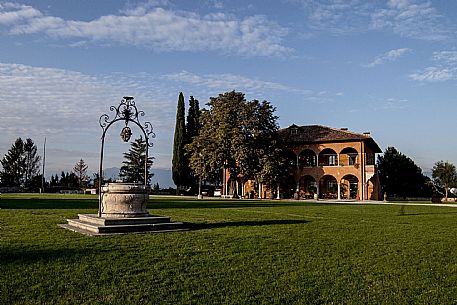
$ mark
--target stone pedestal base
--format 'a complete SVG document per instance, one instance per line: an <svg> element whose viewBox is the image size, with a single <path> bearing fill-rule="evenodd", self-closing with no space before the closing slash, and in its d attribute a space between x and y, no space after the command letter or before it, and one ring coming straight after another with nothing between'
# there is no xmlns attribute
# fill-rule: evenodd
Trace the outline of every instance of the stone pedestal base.
<svg viewBox="0 0 457 305"><path fill-rule="evenodd" d="M172 222L169 217L149 215L145 217L115 218L111 218L99 217L95 214L80 214L77 219L67 219L68 224L60 224L59 226L70 230L76 232L92 236L134 233L157 232L163 232L184 231L188 229L184 223L178 222Z"/></svg>
<svg viewBox="0 0 457 305"><path fill-rule="evenodd" d="M182 223L178 222L171 222L169 217L151 215L147 212L146 208L149 197L147 190L144 185L124 183L110 183L102 188L101 203L101 218L94 214L78 215L78 219L67 219L68 223L59 225L64 228L88 235L104 235L134 233L149 232L160 232L179 231L186 230L186 226Z"/></svg>

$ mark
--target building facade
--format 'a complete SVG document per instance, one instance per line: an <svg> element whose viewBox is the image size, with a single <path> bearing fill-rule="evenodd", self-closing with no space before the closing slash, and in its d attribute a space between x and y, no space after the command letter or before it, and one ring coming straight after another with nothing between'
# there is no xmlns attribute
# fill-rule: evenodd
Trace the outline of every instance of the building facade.
<svg viewBox="0 0 457 305"><path fill-rule="evenodd" d="M360 134L349 131L345 128L337 129L319 125L301 126L293 125L278 131L288 150L287 158L289 167L287 180L282 187L283 197L307 198L336 199L381 200L379 180L375 163L377 153L382 152L369 133Z"/></svg>
<svg viewBox="0 0 457 305"><path fill-rule="evenodd" d="M294 125L279 130L280 136L286 147L288 168L284 179L275 190L263 185L256 185L253 180L239 178L235 181L230 180L226 172L223 178L224 184L222 195L232 196L234 194L247 198L285 198L308 199L340 199L377 200L381 199L379 180L375 163L377 153L382 152L369 133L358 133L350 132L345 128L337 129L319 125L299 126Z"/></svg>

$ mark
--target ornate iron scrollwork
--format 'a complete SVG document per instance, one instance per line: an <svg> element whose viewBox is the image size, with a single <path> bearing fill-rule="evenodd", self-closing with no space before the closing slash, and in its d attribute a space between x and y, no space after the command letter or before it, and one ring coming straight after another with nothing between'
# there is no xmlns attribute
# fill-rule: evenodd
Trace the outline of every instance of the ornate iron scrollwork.
<svg viewBox="0 0 457 305"><path fill-rule="evenodd" d="M146 138L154 138L155 136L151 122L145 122L143 126L139 120L139 117L146 115L143 111L137 109L134 99L130 96L125 96L118 106L110 106L110 111L114 112L114 116L110 121L110 116L106 114L101 115L99 119L99 123L105 133L111 124L117 121L125 121L125 125L128 129L128 123L131 122L135 123L145 134ZM123 132L124 134L124 128L121 134L121 137L125 142ZM152 147L152 143L147 142L150 148Z"/></svg>

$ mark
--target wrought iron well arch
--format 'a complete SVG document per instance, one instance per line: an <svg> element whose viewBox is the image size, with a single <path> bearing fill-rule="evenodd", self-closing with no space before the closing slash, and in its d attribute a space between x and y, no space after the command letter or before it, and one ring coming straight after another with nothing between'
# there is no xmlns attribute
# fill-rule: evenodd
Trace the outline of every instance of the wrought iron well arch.
<svg viewBox="0 0 457 305"><path fill-rule="evenodd" d="M118 106L110 106L110 111L114 113L114 118L110 120L110 116L107 114L102 114L99 119L99 123L102 129L100 161L99 166L99 183L98 187L99 195L99 207L98 216L101 217L102 209L102 195L103 173L103 168L104 146L106 133L110 126L119 121L124 121L125 125L122 130L120 136L124 142L128 142L132 134L131 130L128 126L128 123L131 122L138 126L145 136L146 148L145 152L144 177L144 185L146 189L148 185L148 167L149 147L153 147L153 144L149 142L149 137L154 138L155 136L151 122L146 122L142 125L139 119L140 116L144 116L145 114L142 110L138 110L133 97L125 95Z"/></svg>

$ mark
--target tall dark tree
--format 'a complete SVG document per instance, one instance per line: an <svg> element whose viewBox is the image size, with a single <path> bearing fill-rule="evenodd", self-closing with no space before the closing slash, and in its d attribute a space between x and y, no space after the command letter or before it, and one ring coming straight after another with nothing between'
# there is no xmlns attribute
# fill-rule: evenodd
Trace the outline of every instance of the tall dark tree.
<svg viewBox="0 0 457 305"><path fill-rule="evenodd" d="M430 179L423 175L421 168L416 165L413 160L398 151L393 147L389 147L385 150L384 154L378 157L377 164L382 191L390 196L409 197L414 197L429 196L431 192L430 186L428 182Z"/></svg>
<svg viewBox="0 0 457 305"><path fill-rule="evenodd" d="M31 139L27 138L24 144L24 181L25 185L30 186L35 177L39 175L40 171L39 169L41 157L37 155L37 147Z"/></svg>
<svg viewBox="0 0 457 305"><path fill-rule="evenodd" d="M445 199L447 202L449 189L457 185L457 174L456 167L452 163L441 161L435 162L432 172L433 182L437 188L444 190L445 195Z"/></svg>
<svg viewBox="0 0 457 305"><path fill-rule="evenodd" d="M2 160L0 161L2 165L3 169L0 173L2 184L8 186L19 186L24 184L27 186L39 173L39 164L40 158L37 154L37 150L36 146L31 139L27 138L25 142L19 137L12 145Z"/></svg>
<svg viewBox="0 0 457 305"><path fill-rule="evenodd" d="M186 127L186 139L185 144L190 144L195 136L199 134L198 133L200 128L200 114L199 101L192 96L190 96ZM194 175L190 167L189 160L189 155L185 152L185 168L184 172L186 175L185 182L183 182L184 185L193 188L196 192L199 178Z"/></svg>
<svg viewBox="0 0 457 305"><path fill-rule="evenodd" d="M199 122L200 112L199 105L199 101L192 96L190 96L189 103L188 115L187 116L186 135L187 143L190 143L194 137L198 134L198 131L200 126Z"/></svg>
<svg viewBox="0 0 457 305"><path fill-rule="evenodd" d="M124 180L128 182L133 182L144 183L145 163L147 145L145 140L141 137L131 142L131 146L128 152L124 154L124 160L120 170L119 176ZM150 171L150 167L152 166L154 157L148 157L147 168L147 184L153 175Z"/></svg>
<svg viewBox="0 0 457 305"><path fill-rule="evenodd" d="M80 159L75 165L73 169L73 171L76 175L78 179L79 186L81 187L85 187L88 179L89 179L89 175L88 177L87 173L88 166L83 159Z"/></svg>
<svg viewBox="0 0 457 305"><path fill-rule="evenodd" d="M23 181L23 177L24 161L23 157L24 145L22 138L18 138L12 145L4 157L1 162L3 169L0 174L1 176L2 184L6 186L19 186Z"/></svg>
<svg viewBox="0 0 457 305"><path fill-rule="evenodd" d="M173 154L172 161L172 178L174 182L177 187L177 192L185 185L188 174L186 170L187 168L187 164L185 155L184 146L186 143L186 135L185 112L184 97L182 92L180 92L178 100L176 118L176 122L174 134Z"/></svg>

